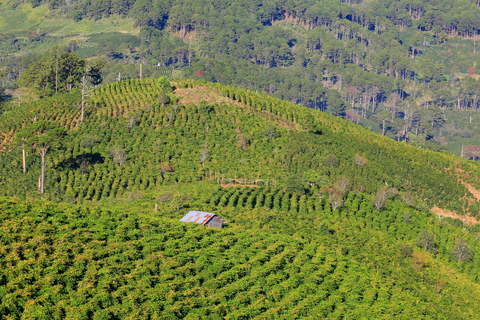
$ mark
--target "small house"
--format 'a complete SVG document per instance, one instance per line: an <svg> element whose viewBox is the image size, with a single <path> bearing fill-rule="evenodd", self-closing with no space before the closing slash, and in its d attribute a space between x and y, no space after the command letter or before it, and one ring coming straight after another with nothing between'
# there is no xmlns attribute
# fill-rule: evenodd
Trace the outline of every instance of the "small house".
<svg viewBox="0 0 480 320"><path fill-rule="evenodd" d="M216 227L220 229L222 229L222 225L227 223L225 220L215 214L206 212L196 211L190 211L179 221L186 222L193 222L199 224L200 224L211 227Z"/></svg>

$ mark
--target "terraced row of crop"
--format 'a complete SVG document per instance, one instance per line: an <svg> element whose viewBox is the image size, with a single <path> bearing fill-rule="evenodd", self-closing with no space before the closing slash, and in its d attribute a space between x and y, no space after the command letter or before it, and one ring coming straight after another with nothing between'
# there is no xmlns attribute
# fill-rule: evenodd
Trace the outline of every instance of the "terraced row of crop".
<svg viewBox="0 0 480 320"><path fill-rule="evenodd" d="M22 106L7 113L0 117L0 150L11 147L10 143L14 137L18 129L32 123L37 120L43 120L56 122L63 127L70 130L76 128L80 120L80 116L81 110L79 100L79 95L71 94L65 94L46 99L42 99Z"/></svg>
<svg viewBox="0 0 480 320"><path fill-rule="evenodd" d="M418 216L412 208L400 210L397 202L389 202L389 208L382 211L381 215L374 207L370 198L361 193L349 192L344 193L342 203L335 211L326 193L322 195L313 193L300 195L295 193L289 193L277 188L234 188L220 189L205 202L214 210L223 210L220 208L233 207L245 213L253 209L264 210L271 210L280 217L285 216L298 216L300 220L308 217L319 219L329 219L333 217L340 219L345 219L353 224L371 229L384 231L400 238L414 239L424 227L425 221L420 221ZM308 220L294 222L301 224L304 228L308 228Z"/></svg>
<svg viewBox="0 0 480 320"><path fill-rule="evenodd" d="M453 163L465 170L471 170L478 172L479 168L475 164L463 162L460 164L455 157L436 154L427 150L417 150L413 153L402 148L386 139L346 122L341 122L329 115L305 109L301 111L291 103L282 101L248 90L219 83L197 82L190 80L183 80L178 82L179 86L191 88L202 86L216 90L217 92L246 106L248 110L253 110L257 115L261 115L284 124L291 128L302 129L307 132L318 134L322 133L322 137L318 139L320 141L328 136L327 143L337 135L347 133L351 138L336 142L340 144L349 144L347 140L356 141L360 144L346 148L363 151L364 159L390 158L381 163L405 162L410 164L387 169L384 165L368 168L370 177L361 177L366 169L363 165L349 168L348 175L356 174L355 181L358 185L358 189L362 190L369 186L372 174L380 180L384 180L395 187L409 189L417 194L422 193L420 197L425 199L431 207L434 203L455 212L468 212L473 215L478 214L478 209L476 205L470 210L470 205L475 199L463 185L456 183L455 179L432 178L442 172L442 175L454 175L459 173L447 165ZM407 180L409 175L415 176L414 171L425 176L424 185L412 185L412 181L419 184L419 179ZM306 146L314 137L305 135L303 140L298 142L295 146ZM480 187L476 174L464 178L469 179L469 183ZM368 141L377 145L378 149L362 145L362 141ZM394 175L379 177L387 171L396 171ZM296 152L299 157L308 152ZM439 188L438 181L446 184ZM467 194L469 199L459 200ZM414 157L415 161L405 160ZM372 193L376 190L367 190ZM445 168L450 168L448 172Z"/></svg>
<svg viewBox="0 0 480 320"><path fill-rule="evenodd" d="M135 110L149 108L157 104L162 103L161 97L165 97L168 92L165 92L165 78L159 79L132 79L103 86L96 90L91 98L92 102L98 109L98 114L106 116L115 117L131 115Z"/></svg>
<svg viewBox="0 0 480 320"><path fill-rule="evenodd" d="M146 105L149 99L153 99L154 92L162 92L164 83L157 79L147 79L141 81L133 80L100 87L92 98L96 106L96 115L91 114L80 130L70 131L61 148L49 154L47 165L47 186L53 195L74 201L97 200L119 196L128 191L143 191L163 184L194 181L211 177L212 173L217 176L232 177L237 173L242 176L248 175L252 163L263 163L263 173L254 172L264 178L275 176L282 169L270 164L263 150L271 149L273 141L269 141L263 133L263 127L257 124L250 130L242 134L238 133L239 126L244 126L252 119L239 107L200 105L176 105L171 102L165 105L152 100L152 105ZM110 116L122 112L123 105L119 102L109 103L105 97L120 97L134 93L143 96L146 100L133 105L128 102L125 106L130 113L127 119ZM29 179L35 181L37 167L32 167L30 161L27 175L17 176L18 180ZM16 167L21 168L18 153L8 155ZM112 151L115 147L123 153L124 158L121 162L113 156ZM241 137L248 136L250 145L240 146L236 136ZM225 156L240 164L235 170L225 161ZM204 160L200 160L203 152L208 153ZM250 201L251 208L255 205L253 197ZM33 193L35 185L29 184ZM242 203L249 199L241 199ZM31 156L32 160L39 161Z"/></svg>
<svg viewBox="0 0 480 320"><path fill-rule="evenodd" d="M456 316L462 312L474 314L479 306L467 295L475 295L478 290L476 286L465 286L458 291L464 280L448 279L448 290L438 300L438 284L433 280L446 281L448 276L433 269L412 271L414 260L402 256L394 247L395 241L380 233L337 225L331 233L309 232L307 237L302 229L296 229L295 233L283 232L297 218L287 217L287 224L276 232L236 227L217 231L193 224L174 222L166 218L140 217L136 215L92 209L26 203L0 200L0 229L10 231L1 233L0 240L2 251L0 267L8 272L3 274L0 290L0 316L7 318L36 317L54 318L71 317L126 317L145 318L158 316L174 319L222 318L229 319L262 317L270 319L287 318L293 314L298 317L329 318L381 318L387 314L393 317L433 317L447 310L450 316ZM310 221L314 228L320 228L320 221ZM263 213L259 211L256 219L261 219ZM327 219L331 224L335 219Z"/></svg>
<svg viewBox="0 0 480 320"><path fill-rule="evenodd" d="M305 181L309 176L303 177L307 173L334 183L343 175L350 179L350 189L374 194L380 185L388 184L401 191L407 190L428 201L453 210L467 210L471 199L457 200L469 193L463 184L457 184L455 164L447 160L446 155L430 155L427 151L398 145L364 130L326 115L249 91L219 84L202 84L240 102L226 105L202 101L184 106L175 104L167 79L125 80L97 88L91 99L89 114L80 130L70 130L58 152L50 151L48 157L47 189L55 190L61 197L68 187L68 180L58 176L64 170L72 170L78 176L73 181L81 181L85 172L102 171L101 167L113 164L121 167L119 172L123 173L124 167L139 166L148 170L133 186L119 177L116 186L94 184L94 180L86 179L91 191L84 192L70 185L76 200L104 198L103 194L120 194L127 188L132 190L154 185L212 179L220 183L223 179L236 177L284 180L293 175ZM41 100L38 105L45 104L50 119L58 119L64 125L74 127L77 123L70 119L78 119L79 93L64 98L56 97ZM18 150L15 154L3 155L0 170L9 184L16 180L28 183L33 194L38 180L38 169L29 167L34 172L23 175ZM282 197L265 194L261 202L268 208L285 211L307 211L309 206L304 200L286 195ZM8 126L16 122L5 120L4 144L8 144L16 131ZM114 161L111 150L115 148L124 152L124 161ZM253 195L248 206L257 207L257 199ZM268 108L278 109L278 115L272 118ZM356 152L366 161L359 163L355 161ZM198 84L184 81L177 85L194 86ZM38 164L38 160L26 160L30 163ZM23 113L33 115L26 107ZM415 179L420 173L426 179ZM59 101L68 106L55 105ZM11 119L4 114L0 119ZM11 192L0 190L0 194Z"/></svg>
<svg viewBox="0 0 480 320"><path fill-rule="evenodd" d="M316 199L312 196L308 197L305 194L301 195L294 193L283 192L283 189L273 188L232 188L234 187L219 191L206 203L216 206L224 207L228 206L246 208L244 209L265 208L279 211L301 213L305 213L312 212L319 208L318 198Z"/></svg>

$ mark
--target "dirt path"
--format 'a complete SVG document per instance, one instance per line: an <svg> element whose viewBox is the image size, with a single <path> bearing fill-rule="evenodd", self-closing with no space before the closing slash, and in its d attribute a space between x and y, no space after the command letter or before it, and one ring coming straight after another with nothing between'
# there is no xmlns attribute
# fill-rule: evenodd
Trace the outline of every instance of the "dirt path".
<svg viewBox="0 0 480 320"><path fill-rule="evenodd" d="M473 225L476 224L480 224L480 221L469 215L459 215L454 212L448 210L442 209L436 206L430 209L431 211L436 214L443 217L448 217L461 220L465 224ZM462 183L473 196L475 199L468 198L472 201L480 201L480 191L476 189L470 184L461 179L467 177L464 170L456 167L456 171L461 175L458 177L458 181Z"/></svg>
<svg viewBox="0 0 480 320"><path fill-rule="evenodd" d="M472 185L461 180L461 182L465 185L468 190L476 199L476 200L480 201L480 191L476 190Z"/></svg>
<svg viewBox="0 0 480 320"><path fill-rule="evenodd" d="M461 220L464 224L472 225L480 223L480 221L479 221L474 218L470 216L462 216L455 213L454 212L439 208L435 206L430 210L434 213L440 216L444 217L448 217Z"/></svg>

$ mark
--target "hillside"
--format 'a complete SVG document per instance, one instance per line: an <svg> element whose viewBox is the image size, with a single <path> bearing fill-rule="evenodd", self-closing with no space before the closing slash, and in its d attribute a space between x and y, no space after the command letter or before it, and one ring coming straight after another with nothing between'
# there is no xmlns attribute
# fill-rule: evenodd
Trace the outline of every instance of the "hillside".
<svg viewBox="0 0 480 320"><path fill-rule="evenodd" d="M17 88L21 73L53 47L58 45L83 58L101 57L109 66L104 70L106 82L113 82L119 75L123 79L139 77L139 64L143 66L144 76L170 75L175 71L178 78L189 77L238 86L270 94L278 98L321 110L339 116L396 140L404 141L437 151L447 150L458 156L462 154L462 145L479 146L480 137L470 124L478 122L480 88L476 66L479 61L478 43L480 9L476 0L425 1L421 2L383 0L367 1L329 1L317 0L283 1L264 0L254 3L236 0L223 1L222 5L208 0L197 1L185 0L175 2L155 0L98 1L94 3L82 0L66 3L50 0L35 1L5 1L1 3L0 23L0 72L4 74L1 85L7 89L7 98L15 101L21 92L23 99L28 96L28 88ZM476 154L463 153L466 158L477 159Z"/></svg>
<svg viewBox="0 0 480 320"><path fill-rule="evenodd" d="M402 193L415 195L430 207L437 206L463 215L477 199L467 188L465 182L480 190L477 164L451 156L398 143L333 116L249 91L219 84L187 81L174 83L173 88L163 79L130 80L101 87L95 91L87 104L86 121L80 125L80 95L73 93L40 100L0 116L3 143L1 192L5 195L36 195L36 182L39 169L33 151L27 158L27 173L23 174L21 152L11 143L18 128L35 120L52 120L67 129L67 136L63 138L61 147L48 153L47 174L48 195L54 198L76 202L101 200L132 191L146 191L159 186L203 180L214 182L227 179L260 179L283 187L287 182L294 187L307 183L318 188L334 184L345 176L352 191L374 193L382 186L392 187Z"/></svg>
<svg viewBox="0 0 480 320"><path fill-rule="evenodd" d="M475 297L480 293L480 286L464 274L472 262L448 266L423 249L413 248L417 235L424 228L441 230L443 238L437 237L440 256L452 246L442 240L460 235L460 229L413 212L411 222L405 223L404 218L393 210L382 211L383 222L368 213L365 218L355 207L369 208L368 200L352 193L344 209L331 211L328 202L316 203L313 212L311 198L306 206L300 201L300 213L263 209L217 208L217 213L228 216L229 227L219 231L200 226L178 222L179 212L164 207L156 214L139 213L141 205L138 200L113 211L95 207L85 208L47 203L0 200L1 224L0 315L14 319L27 317L96 319L101 318L203 319L272 318L278 319L311 317L344 318L388 318L395 317L418 318L474 319L479 312ZM395 232L384 223L403 227Z"/></svg>
<svg viewBox="0 0 480 320"><path fill-rule="evenodd" d="M474 298L479 294L478 213L479 167L475 162L393 141L343 119L248 90L222 84L188 80L169 82L167 78L126 80L99 87L87 97L84 122L80 121L81 94L76 91L26 103L0 115L0 194L8 197L0 199L0 315L17 319L24 317L135 318L262 318L317 317L338 318L385 317L472 319L480 312ZM23 129L46 120L66 130L46 154L45 194L39 194L40 158L27 144L26 174L22 164L22 140L15 139ZM188 210L202 210L218 214L229 222L222 231L179 221ZM430 208L447 215L456 215L468 223L432 214Z"/></svg>

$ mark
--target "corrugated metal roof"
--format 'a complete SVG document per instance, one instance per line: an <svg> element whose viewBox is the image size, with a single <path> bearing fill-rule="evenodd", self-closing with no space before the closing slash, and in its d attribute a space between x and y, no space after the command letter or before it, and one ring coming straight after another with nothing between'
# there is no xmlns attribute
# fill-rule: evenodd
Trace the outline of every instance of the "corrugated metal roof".
<svg viewBox="0 0 480 320"><path fill-rule="evenodd" d="M179 221L186 222L195 222L195 223L204 225L210 221L215 215L216 214L206 212L194 211L190 211Z"/></svg>

